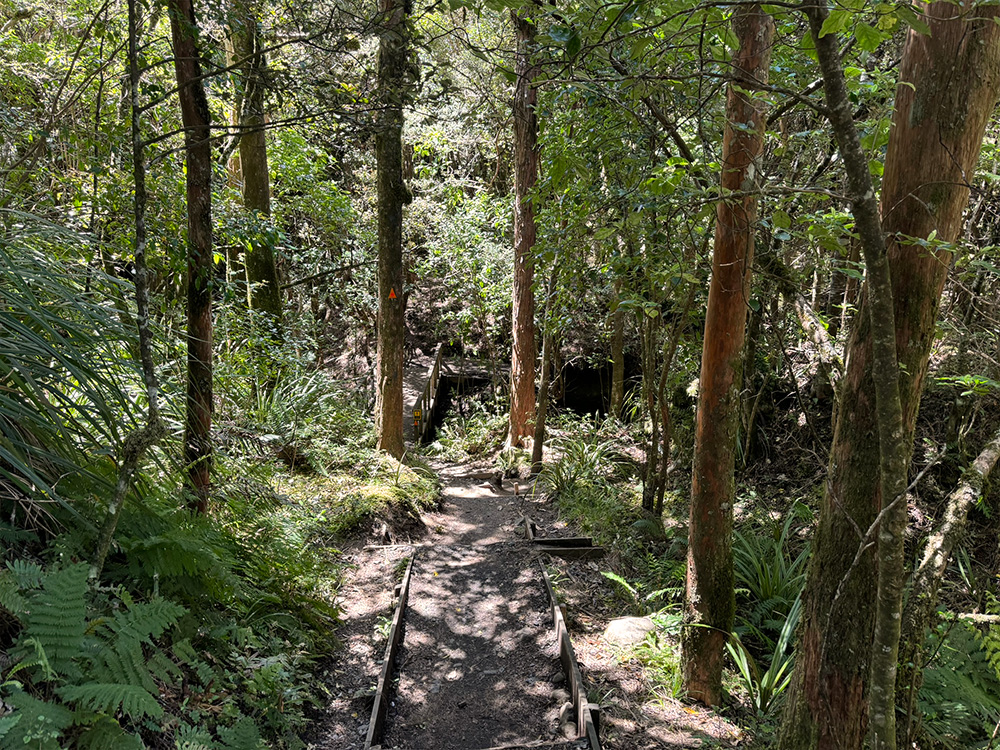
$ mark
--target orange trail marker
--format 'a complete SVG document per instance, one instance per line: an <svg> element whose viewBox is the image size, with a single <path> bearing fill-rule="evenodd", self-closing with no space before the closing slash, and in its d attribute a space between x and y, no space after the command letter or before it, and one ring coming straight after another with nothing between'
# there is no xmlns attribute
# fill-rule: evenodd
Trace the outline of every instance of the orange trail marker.
<svg viewBox="0 0 1000 750"><path fill-rule="evenodd" d="M388 298L391 299L396 299L397 297L394 288L391 288L390 291Z"/></svg>

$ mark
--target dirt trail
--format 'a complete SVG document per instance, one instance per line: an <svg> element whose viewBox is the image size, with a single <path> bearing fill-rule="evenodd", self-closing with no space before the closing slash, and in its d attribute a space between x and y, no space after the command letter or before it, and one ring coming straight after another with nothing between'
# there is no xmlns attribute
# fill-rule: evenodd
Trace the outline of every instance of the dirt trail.
<svg viewBox="0 0 1000 750"><path fill-rule="evenodd" d="M442 464L434 466L442 480L442 508L423 517L427 530L422 538L394 546L359 549L350 556L355 568L341 594L345 622L338 632L345 648L336 654L326 676L331 699L316 721L311 746L317 750L355 750L362 747L385 640L379 629L391 615L391 590L407 557L416 552L396 694L389 712L384 747L411 750L477 750L508 744L556 740L563 679L544 587L535 554L521 538L518 521L526 514L535 518L548 517L552 512L529 495L515 495L510 481L497 488L484 470Z"/></svg>

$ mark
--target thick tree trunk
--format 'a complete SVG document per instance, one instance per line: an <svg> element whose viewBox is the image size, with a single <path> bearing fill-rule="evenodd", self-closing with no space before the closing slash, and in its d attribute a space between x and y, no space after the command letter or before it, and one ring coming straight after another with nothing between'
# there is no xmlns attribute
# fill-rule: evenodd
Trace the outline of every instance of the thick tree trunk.
<svg viewBox="0 0 1000 750"><path fill-rule="evenodd" d="M188 466L188 484L194 496L192 508L202 513L207 510L210 489L212 462L211 428L213 405L213 340L212 295L214 279L211 212L212 176L210 113L204 88L197 42L197 28L192 0L170 0L169 6L177 81L185 136L187 210L188 214L187 261L187 387L185 433L185 459Z"/></svg>
<svg viewBox="0 0 1000 750"><path fill-rule="evenodd" d="M254 14L248 10L242 13L243 29L235 35L234 45L239 59L249 58L242 68L243 92L239 149L244 207L265 217L271 216L270 189L265 129L265 82L266 58L262 51L263 41L260 26ZM277 322L281 321L282 307L278 276L272 241L269 236L256 236L246 255L246 270L249 287L249 301L251 309L267 313Z"/></svg>
<svg viewBox="0 0 1000 750"><path fill-rule="evenodd" d="M534 317L533 274L534 267L533 250L536 234L534 205L527 199L538 177L538 128L536 108L537 94L534 81L540 70L533 62L535 27L529 10L521 13L511 12L517 33L516 78L513 106L514 128L514 267L512 324L513 344L511 371L511 401L508 438L510 446L523 446L524 438L531 435L535 406L535 369L536 351Z"/></svg>
<svg viewBox="0 0 1000 750"><path fill-rule="evenodd" d="M402 176L402 151L403 103L408 85L408 9L402 0L380 0L383 19L378 62L379 125L376 136L379 250L378 276L379 302L376 379L377 383L376 426L379 448L399 458L403 455L403 403L404 313L402 239L403 207L409 195Z"/></svg>
<svg viewBox="0 0 1000 750"><path fill-rule="evenodd" d="M901 240L904 235L926 238L933 229L946 243L956 239L967 198L966 177L975 164L986 121L996 102L998 63L996 8L984 8L975 21L958 20L958 7L943 2L921 7L933 28L930 38L911 32L903 55L892 134L887 155L882 200L882 230L887 231L893 307L888 315L874 308L875 292L871 287L849 341L828 479L804 600L801 645L781 732L780 747L784 750L861 748L869 736L869 703L877 747L892 747L894 695L888 680L895 677L902 578L902 532L905 527L905 498L887 511L883 506L888 478L875 460L885 436L882 394L887 366L877 363L881 323L893 319L901 416L898 440L904 469L912 446L913 432L942 288L951 255L945 248L930 250ZM846 166L851 166L841 131L854 125L827 90L832 115L845 121L835 127ZM821 60L839 67L832 34L816 41ZM854 206L867 265L872 229L863 230L858 201ZM884 509L878 542L880 563L876 566L873 539L867 532ZM814 35L818 34L826 10L816 7L808 10ZM851 194L857 201L868 195L852 178ZM873 676L880 683L877 691L871 689ZM875 284L869 264L869 285ZM824 68L825 85L832 83Z"/></svg>
<svg viewBox="0 0 1000 750"><path fill-rule="evenodd" d="M724 645L731 629L734 615L734 594L732 549L735 455L749 278L753 254L756 197L749 195L718 204L712 274L706 319L697 413L687 567L686 616L689 627L684 628L682 664L685 689L690 697L713 706L720 702ZM763 114L742 87L748 83L767 84L774 27L771 17L756 4L735 9L732 23L740 46L733 59L734 82L728 86L721 183L723 192L752 192L756 183L757 163L763 144Z"/></svg>

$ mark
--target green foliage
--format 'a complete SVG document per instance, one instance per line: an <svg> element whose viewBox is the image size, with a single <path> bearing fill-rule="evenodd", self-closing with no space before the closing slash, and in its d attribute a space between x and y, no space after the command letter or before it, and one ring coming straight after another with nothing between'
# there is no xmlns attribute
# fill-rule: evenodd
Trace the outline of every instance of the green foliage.
<svg viewBox="0 0 1000 750"><path fill-rule="evenodd" d="M809 545L803 545L796 556L789 553L789 541L792 525L798 518L797 505L787 516L783 524L769 533L734 530L733 545L734 571L739 604L737 630L752 649L761 655L774 652L784 628L804 586L809 555Z"/></svg>
<svg viewBox="0 0 1000 750"><path fill-rule="evenodd" d="M602 571L601 575L618 584L620 588L626 595L631 604L633 613L638 616L652 615L664 611L669 605L662 600L666 597L677 592L677 588L665 588L643 593L644 586L641 582L629 583L625 578L611 571Z"/></svg>
<svg viewBox="0 0 1000 750"><path fill-rule="evenodd" d="M801 598L796 598L781 629L768 665L765 670L755 659L748 649L744 646L737 633L733 633L732 638L726 644L727 649L737 668L741 686L747 693L751 707L755 710L759 717L764 717L772 713L779 704L791 680L794 657L790 649L801 612Z"/></svg>
<svg viewBox="0 0 1000 750"><path fill-rule="evenodd" d="M165 680L180 677L180 669L164 657L157 641L186 610L177 604L158 599L138 603L125 596L120 603L126 605L94 620L88 620L88 602L92 597L85 563L38 573L19 583L13 572L4 573L22 590L26 609L12 612L24 625L11 652L16 661L3 686L4 700L17 709L13 717L20 717L0 741L3 750L38 742L40 747L58 747L71 726L84 727L85 747L99 741L115 748L136 747L136 734L125 728L147 717L158 718L164 711L158 700L159 686Z"/></svg>
<svg viewBox="0 0 1000 750"><path fill-rule="evenodd" d="M0 218L6 236L0 244L0 372L0 476L9 490L4 494L25 507L33 515L43 517L49 515L38 500L58 500L66 510L75 511L66 498L93 490L105 492L110 485L108 456L114 456L139 407L132 391L139 377L127 358L135 334L121 323L104 300L121 301L122 290L114 281L91 269L84 270L63 259L70 250L83 251L84 243L80 236L27 215L2 212Z"/></svg>
<svg viewBox="0 0 1000 750"><path fill-rule="evenodd" d="M572 496L605 479L614 468L614 456L612 444L598 435L579 434L574 436L561 438L553 441L553 453L559 457L545 466L539 480L547 492L555 497Z"/></svg>
<svg viewBox="0 0 1000 750"><path fill-rule="evenodd" d="M502 445L505 430L507 426L508 414L494 403L477 398L467 398L464 405L467 410L465 414L448 414L438 429L435 441L429 445L427 450L448 460L463 461L497 449Z"/></svg>
<svg viewBox="0 0 1000 750"><path fill-rule="evenodd" d="M946 622L939 625L930 635L926 646L934 658L924 669L922 685L917 700L917 707L922 719L921 728L931 747L949 750L984 748L991 745L990 738L1000 720L1000 672L997 668L997 656L1000 652L1000 628L993 626L982 633L974 623L963 622L955 624ZM992 610L1000 611L993 599Z"/></svg>

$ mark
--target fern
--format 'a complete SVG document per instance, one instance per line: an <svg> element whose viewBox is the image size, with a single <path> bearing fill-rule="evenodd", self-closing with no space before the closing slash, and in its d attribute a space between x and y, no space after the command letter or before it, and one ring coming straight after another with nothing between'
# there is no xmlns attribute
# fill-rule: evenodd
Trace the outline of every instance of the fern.
<svg viewBox="0 0 1000 750"><path fill-rule="evenodd" d="M226 750L266 750L267 746L263 741L255 724L250 718L243 716L231 728L219 727L218 733L222 743L222 747Z"/></svg>
<svg viewBox="0 0 1000 750"><path fill-rule="evenodd" d="M40 565L21 559L6 562L7 569L12 573L14 579L19 587L23 589L35 589L41 586L43 578L43 571Z"/></svg>
<svg viewBox="0 0 1000 750"><path fill-rule="evenodd" d="M163 709L146 688L130 684L87 682L87 684L60 688L57 692L59 696L80 708L84 708L97 713L112 716L120 712L135 720L148 716L157 718L162 715Z"/></svg>
<svg viewBox="0 0 1000 750"><path fill-rule="evenodd" d="M13 707L16 711L12 718L16 718L0 741L0 750L24 750L29 747L33 750L61 750L60 739L64 731L70 727L73 721L73 713L68 709L60 705L41 700L21 691L15 691L4 699L7 704Z"/></svg>
<svg viewBox="0 0 1000 750"><path fill-rule="evenodd" d="M155 644L186 610L178 604L160 599L137 603L127 594L121 595L124 607L107 616L87 622L88 566L82 564L50 571L28 565L9 565L0 577L3 600L19 610L24 626L13 653L20 660L8 674L3 689L11 695L4 700L17 710L0 746L0 750L10 747L57 748L61 733L74 724L84 729L79 733L79 746L85 750L132 750L143 747L139 738L123 729L116 718L123 717L134 722L162 717L163 709L157 700L158 681L182 676L174 661ZM46 686L63 704L46 702L24 692L13 677L23 670L31 674L36 687Z"/></svg>
<svg viewBox="0 0 1000 750"><path fill-rule="evenodd" d="M975 627L971 628L973 635L986 657L987 662L992 669L998 681L1000 681L1000 625L993 623L982 631ZM990 615L1000 615L1000 600L990 592L986 593L986 613Z"/></svg>
<svg viewBox="0 0 1000 750"><path fill-rule="evenodd" d="M104 716L99 718L80 735L75 744L76 750L144 750L144 745L138 736L125 732L115 719Z"/></svg>
<svg viewBox="0 0 1000 750"><path fill-rule="evenodd" d="M949 750L964 750L985 746L1000 717L1000 680L990 665L986 654L978 645L974 626L941 627L938 632L932 634L929 651L933 652L940 642L937 659L925 669L923 684L918 697L918 704L923 720L922 728L927 737L937 746ZM948 639L940 643L945 633Z"/></svg>
<svg viewBox="0 0 1000 750"><path fill-rule="evenodd" d="M83 563L50 572L44 579L41 590L31 593L28 604L28 612L24 617L25 626L24 637L34 642L44 652L47 662L55 674L71 679L79 678L79 668L75 661L82 651L86 629L86 603L88 566ZM16 654L24 655L20 649Z"/></svg>
<svg viewBox="0 0 1000 750"><path fill-rule="evenodd" d="M208 731L199 727L193 727L189 725L183 725L176 731L175 742L175 746L176 750L218 750L218 746Z"/></svg>
<svg viewBox="0 0 1000 750"><path fill-rule="evenodd" d="M21 593L21 589L16 579L10 571L2 571L0 574L0 606L12 615L19 621L27 614L28 608L27 600Z"/></svg>

